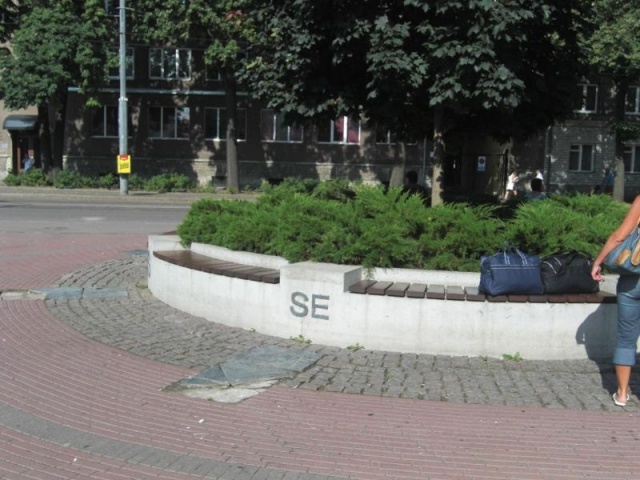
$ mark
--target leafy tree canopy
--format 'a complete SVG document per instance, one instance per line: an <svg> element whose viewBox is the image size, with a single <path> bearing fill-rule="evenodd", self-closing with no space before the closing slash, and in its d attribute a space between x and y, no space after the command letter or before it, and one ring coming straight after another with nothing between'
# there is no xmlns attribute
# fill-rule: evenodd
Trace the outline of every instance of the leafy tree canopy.
<svg viewBox="0 0 640 480"><path fill-rule="evenodd" d="M194 0L187 2L183 0L138 0L133 15L133 30L146 41L150 43L199 46L205 48L205 62L209 65L225 70L235 71L242 65L247 42L254 38L254 28L250 17L245 14L251 5L251 0L226 0L213 2L205 0Z"/></svg>
<svg viewBox="0 0 640 480"><path fill-rule="evenodd" d="M254 44L246 81L269 105L288 114L290 119L300 121L319 116L335 117L341 114L362 113L370 119L397 130L420 134L428 132L434 109L443 110L449 126L462 124L469 119L489 119L494 134L530 133L571 112L571 95L582 62L578 42L586 2L575 0L489 0L424 2L416 0L329 1L289 0L281 2L263 2L252 12L261 28L259 42Z"/></svg>
<svg viewBox="0 0 640 480"><path fill-rule="evenodd" d="M592 29L587 40L587 45L590 49L589 56L591 63L599 72L612 75L617 78L635 78L640 77L640 0L598 0L593 3Z"/></svg>
<svg viewBox="0 0 640 480"><path fill-rule="evenodd" d="M22 6L25 10L11 39L10 53L0 58L0 84L6 105L14 110L31 106L60 102L70 86L76 86L88 92L100 85L105 77L108 30L103 4L98 0L53 0L49 2L42 1L22 2Z"/></svg>

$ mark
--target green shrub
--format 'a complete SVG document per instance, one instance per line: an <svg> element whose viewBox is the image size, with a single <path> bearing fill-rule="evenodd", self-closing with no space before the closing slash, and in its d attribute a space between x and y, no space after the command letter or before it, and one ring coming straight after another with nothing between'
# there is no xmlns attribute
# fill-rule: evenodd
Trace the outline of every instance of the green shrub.
<svg viewBox="0 0 640 480"><path fill-rule="evenodd" d="M144 188L145 191L153 191L161 193L170 192L184 192L188 191L194 187L194 182L184 175L175 173L168 173L154 176L145 183Z"/></svg>
<svg viewBox="0 0 640 480"><path fill-rule="evenodd" d="M102 175L95 180L94 186L98 188L109 189L115 189L119 188L119 176L112 173L107 173L109 174Z"/></svg>
<svg viewBox="0 0 640 480"><path fill-rule="evenodd" d="M36 187L49 186L50 184L47 177L41 169L37 168L32 168L25 172L23 171L17 174L9 172L5 178L4 183L9 186L25 186Z"/></svg>
<svg viewBox="0 0 640 480"><path fill-rule="evenodd" d="M505 206L490 202L444 204L434 208L425 207L418 196L406 196L401 190L359 185L346 187L346 183L323 186L310 182L297 182L288 179L278 186L267 185L256 202L204 200L195 203L178 229L182 242L187 245L193 242L214 244L234 249L282 256L293 262L306 260L373 267L435 269L455 271L478 271L480 256L493 253L508 243L528 253L544 255L577 249L594 257L625 214L630 205L613 201L607 196L586 196L554 197L543 202L517 203Z"/></svg>
<svg viewBox="0 0 640 480"><path fill-rule="evenodd" d="M475 207L464 204L445 204L429 210L429 219L424 225L424 231L420 238L420 245L421 259L420 268L459 271L474 271L479 269L479 259L482 254L493 253L504 244L503 234L505 226L503 221L495 217L495 207L483 205Z"/></svg>
<svg viewBox="0 0 640 480"><path fill-rule="evenodd" d="M8 186L20 186L21 182L20 175L17 175L12 172L8 172L7 176L4 178L3 182Z"/></svg>
<svg viewBox="0 0 640 480"><path fill-rule="evenodd" d="M525 203L521 205L512 221L508 223L505 235L505 241L527 252L544 256L561 251L576 250L595 257L609 234L617 227L629 208L628 204L612 201L611 197L603 195L591 196L580 194L571 196L554 196L546 201Z"/></svg>
<svg viewBox="0 0 640 480"><path fill-rule="evenodd" d="M136 173L135 173L128 175L127 181L127 185L129 190L135 190L140 191L144 190L145 180Z"/></svg>
<svg viewBox="0 0 640 480"><path fill-rule="evenodd" d="M94 182L91 178L81 175L75 171L67 170L61 170L57 175L54 184L55 187L61 189L91 188L94 186Z"/></svg>

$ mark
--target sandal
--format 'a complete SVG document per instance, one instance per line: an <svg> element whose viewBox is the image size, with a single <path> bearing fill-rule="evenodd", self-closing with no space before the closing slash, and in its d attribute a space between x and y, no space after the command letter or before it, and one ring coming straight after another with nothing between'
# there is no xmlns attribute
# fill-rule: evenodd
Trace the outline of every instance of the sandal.
<svg viewBox="0 0 640 480"><path fill-rule="evenodd" d="M623 402L618 399L618 395L616 391L612 396L613 401L616 406L624 407L626 406L626 402L628 402L630 397L629 393L627 393L625 402Z"/></svg>

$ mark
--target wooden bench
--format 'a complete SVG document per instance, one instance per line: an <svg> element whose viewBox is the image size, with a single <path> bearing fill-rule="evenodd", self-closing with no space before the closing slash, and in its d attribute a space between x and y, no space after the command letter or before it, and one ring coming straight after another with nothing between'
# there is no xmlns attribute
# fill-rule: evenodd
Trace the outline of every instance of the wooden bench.
<svg viewBox="0 0 640 480"><path fill-rule="evenodd" d="M421 298L457 301L531 303L616 303L616 297L614 293L602 292L591 294L510 295L491 296L480 293L477 287L465 286L449 286L433 284L367 280L361 280L348 288L349 293L385 296L413 298ZM218 275L272 284L280 284L280 270L236 263L213 258L187 250L171 251L154 251L154 256L166 262L195 270Z"/></svg>
<svg viewBox="0 0 640 480"><path fill-rule="evenodd" d="M473 301L480 302L485 301L494 302L531 303L616 303L616 294L605 292L589 294L562 294L528 295L509 295L491 296L480 293L477 287L463 286L449 286L434 284L412 283L368 280L364 280L349 286L349 292L357 294L380 295L399 297L435 299L461 301Z"/></svg>
<svg viewBox="0 0 640 480"><path fill-rule="evenodd" d="M213 274L220 275L247 280L273 284L278 284L280 281L280 274L279 270L235 263L217 259L204 255L192 252L189 250L177 250L175 251L154 251L153 255L157 258L172 264L195 270Z"/></svg>

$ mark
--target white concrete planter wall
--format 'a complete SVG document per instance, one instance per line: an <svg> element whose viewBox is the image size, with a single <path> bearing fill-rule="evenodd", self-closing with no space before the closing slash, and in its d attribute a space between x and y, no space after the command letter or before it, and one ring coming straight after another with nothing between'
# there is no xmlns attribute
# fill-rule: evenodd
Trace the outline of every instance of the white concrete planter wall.
<svg viewBox="0 0 640 480"><path fill-rule="evenodd" d="M524 359L561 359L610 358L615 341L617 305L613 304L575 303L534 303L484 302L364 295L347 292L349 286L365 278L457 286L478 286L479 273L378 269L368 272L361 267L305 262L290 265L282 258L230 250L196 243L191 248L193 252L236 263L280 269L280 284L270 284L205 273L165 262L155 257L152 252L181 249L176 236L149 236L149 288L158 299L180 310L215 322L285 338L302 336L314 343L342 347L358 344L368 349L412 353L499 357L519 353ZM615 284L615 278L609 278L603 288L609 292Z"/></svg>

